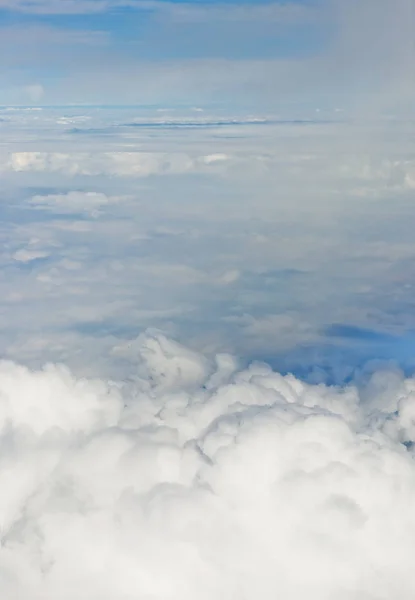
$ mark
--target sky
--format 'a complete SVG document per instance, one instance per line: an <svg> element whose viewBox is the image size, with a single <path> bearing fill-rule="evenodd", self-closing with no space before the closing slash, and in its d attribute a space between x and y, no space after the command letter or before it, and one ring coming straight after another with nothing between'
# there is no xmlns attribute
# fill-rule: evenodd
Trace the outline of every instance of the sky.
<svg viewBox="0 0 415 600"><path fill-rule="evenodd" d="M415 244L414 0L306 0L298 2L113 0L0 0L0 597L10 600L413 600L415 536Z"/></svg>
<svg viewBox="0 0 415 600"><path fill-rule="evenodd" d="M351 0L306 0L294 2L220 1L98 0L1 0L0 5L0 64L2 75L0 83L0 104L97 104L220 103L229 106L265 106L273 108L295 101L335 103L340 97L354 103L354 95L359 96L359 105L387 104L403 101L413 90L413 0Z"/></svg>

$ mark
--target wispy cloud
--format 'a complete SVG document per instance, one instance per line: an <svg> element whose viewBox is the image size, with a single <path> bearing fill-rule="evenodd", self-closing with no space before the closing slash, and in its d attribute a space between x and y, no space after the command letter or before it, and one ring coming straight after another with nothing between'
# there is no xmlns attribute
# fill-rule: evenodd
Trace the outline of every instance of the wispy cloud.
<svg viewBox="0 0 415 600"><path fill-rule="evenodd" d="M106 0L0 0L0 8L11 11L33 14L74 14L97 13L108 9L113 3Z"/></svg>
<svg viewBox="0 0 415 600"><path fill-rule="evenodd" d="M268 3L236 4L199 2L195 4L189 3L173 3L166 2L154 3L154 9L164 12L176 22L189 23L195 23L199 22L207 24L212 21L229 22L246 22L252 25L257 21L264 23L284 24L288 25L298 23L309 22L318 17L318 11L299 2L293 2L284 3Z"/></svg>
<svg viewBox="0 0 415 600"><path fill-rule="evenodd" d="M177 20L190 22L215 19L228 20L270 19L276 22L290 22L302 19L307 15L313 14L313 10L299 2L294 1L286 3L275 2L257 3L240 5L226 2L210 4L209 2L202 2L195 4L187 2L172 2L160 0L0 0L0 9L36 15L55 15L94 14L121 9L130 9L140 11L156 11L168 13Z"/></svg>

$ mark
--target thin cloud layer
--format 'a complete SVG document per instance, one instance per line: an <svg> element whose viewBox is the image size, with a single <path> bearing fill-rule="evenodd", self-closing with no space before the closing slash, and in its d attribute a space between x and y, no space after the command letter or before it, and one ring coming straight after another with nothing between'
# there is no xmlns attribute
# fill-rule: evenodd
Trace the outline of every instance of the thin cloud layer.
<svg viewBox="0 0 415 600"><path fill-rule="evenodd" d="M245 20L251 18L270 18L278 22L287 22L301 20L312 12L300 2L290 2L284 5L277 2L267 2L263 4L248 4L241 5L231 2L224 2L211 5L201 2L195 5L185 2L173 2L161 0L0 0L0 8L6 10L32 14L66 15L77 14L94 14L128 8L140 11L150 11L166 13L180 21L195 21L215 19Z"/></svg>
<svg viewBox="0 0 415 600"><path fill-rule="evenodd" d="M120 378L130 375L134 362L127 345L141 330L152 326L206 353L234 352L248 360L260 357L282 371L291 370L315 381L343 381L369 359L394 359L410 373L414 362L412 333L415 329L413 306L414 254L412 223L415 164L413 124L399 118L355 122L346 111L312 110L290 118L264 113L244 113L164 107L155 109L74 107L30 110L10 108L0 111L3 145L0 149L2 190L0 341L2 356L36 368L45 361L62 361L80 375Z"/></svg>
<svg viewBox="0 0 415 600"><path fill-rule="evenodd" d="M129 197L107 196L106 194L94 192L82 192L74 191L67 194L52 194L44 196L40 195L35 196L30 200L29 204L39 210L51 211L56 214L75 214L84 212L89 213L93 216L99 215L99 210L110 205L119 203L124 201L128 201Z"/></svg>
<svg viewBox="0 0 415 600"><path fill-rule="evenodd" d="M121 6L124 4L105 0L0 0L0 8L17 12L37 14L64 14L62 15L97 13L107 10L112 6ZM129 4L128 1L123 5L125 6Z"/></svg>
<svg viewBox="0 0 415 600"><path fill-rule="evenodd" d="M77 380L66 368L50 365L35 373L8 361L0 364L0 440L3 450L0 465L1 502L0 591L4 597L25 600L53 598L95 600L168 599L262 598L367 600L396 597L411 600L415 592L412 558L415 547L415 470L411 448L415 435L415 382L396 371L377 373L359 389L307 385L290 376L283 377L261 363L241 371L232 357L221 354L211 361L159 335L144 335L136 341L138 378L126 385L97 380Z"/></svg>
<svg viewBox="0 0 415 600"><path fill-rule="evenodd" d="M58 172L67 175L112 175L141 177L160 174L181 174L195 172L201 172L205 169L223 163L228 157L224 154L215 154L196 157L192 157L184 153L177 152L168 154L164 153L129 152L97 153L90 154L86 153L67 154L63 153L21 152L12 154L5 168L18 172L30 171L41 172Z"/></svg>

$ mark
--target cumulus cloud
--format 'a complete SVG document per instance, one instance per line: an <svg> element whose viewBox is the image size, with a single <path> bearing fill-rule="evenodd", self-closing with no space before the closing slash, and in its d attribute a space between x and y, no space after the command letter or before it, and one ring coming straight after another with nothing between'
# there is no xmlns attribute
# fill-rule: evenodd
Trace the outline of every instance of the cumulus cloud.
<svg viewBox="0 0 415 600"><path fill-rule="evenodd" d="M415 381L393 371L375 374L363 387L335 388L307 385L290 375L283 377L264 364L254 364L241 372L233 358L225 354L209 360L157 334L146 334L137 340L137 378L124 384L94 380L77 380L65 367L50 365L37 372L10 362L0 362L1 524L0 591L4 597L25 600L53 598L94 600L173 599L262 598L368 600L397 597L410 600L415 592L412 557L415 547L415 470L411 445L415 437Z"/></svg>

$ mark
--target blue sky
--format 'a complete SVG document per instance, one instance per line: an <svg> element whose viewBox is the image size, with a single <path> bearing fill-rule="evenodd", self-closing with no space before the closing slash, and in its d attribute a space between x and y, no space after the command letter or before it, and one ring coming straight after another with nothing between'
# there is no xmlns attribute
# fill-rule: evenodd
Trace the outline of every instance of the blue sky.
<svg viewBox="0 0 415 600"><path fill-rule="evenodd" d="M220 100L237 105L243 95L251 105L272 106L284 97L308 97L317 103L324 97L340 97L346 93L390 93L408 82L409 33L407 29L409 0L399 0L393 7L385 0L344 3L339 0L317 0L282 2L222 1L94 0L0 0L0 103L24 104L91 103L125 104L195 102L207 104Z"/></svg>

